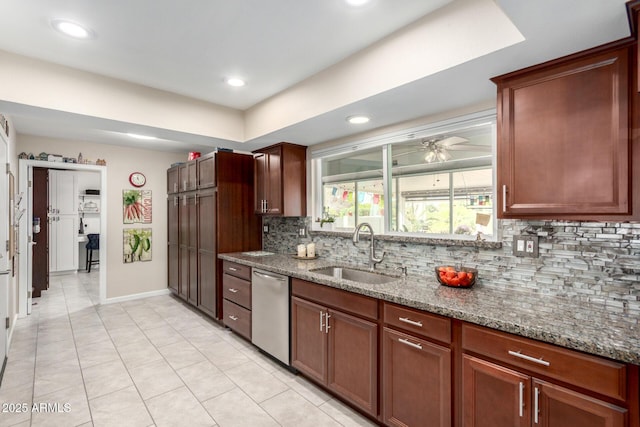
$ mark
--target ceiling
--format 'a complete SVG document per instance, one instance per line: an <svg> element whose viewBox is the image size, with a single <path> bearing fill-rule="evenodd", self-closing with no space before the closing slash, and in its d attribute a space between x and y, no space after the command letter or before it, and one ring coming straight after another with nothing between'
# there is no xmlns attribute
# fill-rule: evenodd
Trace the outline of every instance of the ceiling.
<svg viewBox="0 0 640 427"><path fill-rule="evenodd" d="M0 16L0 49L9 52L154 88L242 111L246 111L320 75L323 71L339 65L364 52L373 50L388 38L452 3L471 5L474 0L373 0L359 8L346 5L343 0L302 1L298 0L112 0L105 2L88 2L84 0L3 0L3 12ZM235 147L241 142L247 150L284 140L310 145L352 136L362 132L491 100L496 96L490 77L628 36L629 32L623 0L543 0L524 2L520 0L495 0L496 4L522 35L525 40L488 53L484 52L444 68L339 105L330 105L304 119L281 126L245 141L233 141L165 129L157 129L161 139L154 143L153 149L176 151L202 151L215 146ZM80 115L3 101L0 87L0 111L10 116L18 133L120 145L149 144L132 142L121 133L132 128L130 123ZM72 20L91 28L95 33L94 39L81 41L71 39L54 31L49 22L57 17ZM363 112L372 117L371 122L354 128L344 118L354 112ZM230 87L223 82L228 75L246 78L247 86L240 88ZM465 30L465 22L451 22L447 29L453 35Z"/></svg>

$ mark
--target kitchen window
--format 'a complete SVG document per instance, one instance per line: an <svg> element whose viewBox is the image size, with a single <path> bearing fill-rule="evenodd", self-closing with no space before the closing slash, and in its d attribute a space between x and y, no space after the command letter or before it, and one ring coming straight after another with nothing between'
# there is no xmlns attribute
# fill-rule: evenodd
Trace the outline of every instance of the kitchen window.
<svg viewBox="0 0 640 427"><path fill-rule="evenodd" d="M314 154L315 196L316 221L322 219L323 227L318 229L330 229L334 231L353 231L357 223L369 222L376 233L381 234L468 239L477 238L479 232L482 238L493 238L495 229L493 149L495 145L495 111L463 119L428 126L416 132L408 132L402 136L390 136Z"/></svg>

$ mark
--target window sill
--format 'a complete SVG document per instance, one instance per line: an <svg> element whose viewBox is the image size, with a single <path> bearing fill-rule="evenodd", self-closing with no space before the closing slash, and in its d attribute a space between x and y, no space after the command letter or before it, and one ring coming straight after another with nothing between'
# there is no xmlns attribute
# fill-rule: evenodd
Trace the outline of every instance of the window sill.
<svg viewBox="0 0 640 427"><path fill-rule="evenodd" d="M502 248L502 241L493 241L469 239L457 239L439 238L415 236L415 235L408 236L375 234L375 240L422 244L438 246L448 246L471 247L486 249L498 249ZM351 238L354 232L336 231L327 231L315 229L309 231L310 236L321 236Z"/></svg>

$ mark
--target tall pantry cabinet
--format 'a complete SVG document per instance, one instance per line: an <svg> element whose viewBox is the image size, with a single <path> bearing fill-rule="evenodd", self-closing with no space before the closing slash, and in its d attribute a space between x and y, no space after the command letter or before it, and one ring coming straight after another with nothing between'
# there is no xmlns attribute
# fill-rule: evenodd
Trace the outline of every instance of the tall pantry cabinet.
<svg viewBox="0 0 640 427"><path fill-rule="evenodd" d="M50 169L48 181L49 207L48 217L49 223L49 272L56 272L74 270L78 270L78 246L77 239L79 224L77 189L77 177L75 171L56 170Z"/></svg>
<svg viewBox="0 0 640 427"><path fill-rule="evenodd" d="M168 285L173 292L210 316L217 318L222 318L222 261L217 258L218 253L256 250L261 248L261 238L259 218L254 214L253 195L253 157L249 155L219 151L173 167L167 171L168 213Z"/></svg>

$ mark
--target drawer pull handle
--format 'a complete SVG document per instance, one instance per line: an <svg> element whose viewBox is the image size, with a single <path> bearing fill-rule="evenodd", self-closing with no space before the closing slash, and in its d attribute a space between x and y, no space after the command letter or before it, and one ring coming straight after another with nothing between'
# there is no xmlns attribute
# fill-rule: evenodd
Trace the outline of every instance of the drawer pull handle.
<svg viewBox="0 0 640 427"><path fill-rule="evenodd" d="M535 363L546 366L550 366L550 362L546 361L541 358L536 358L523 354L519 351L516 352L512 351L508 351L508 354L512 356L526 360Z"/></svg>
<svg viewBox="0 0 640 427"><path fill-rule="evenodd" d="M422 327L423 325L421 321L414 321L408 318L399 317L399 321L415 326Z"/></svg>
<svg viewBox="0 0 640 427"><path fill-rule="evenodd" d="M403 338L399 338L398 341L404 344L412 347L418 349L422 350L422 345L418 343L414 343Z"/></svg>
<svg viewBox="0 0 640 427"><path fill-rule="evenodd" d="M535 387L534 396L534 423L537 424L539 423L539 396L540 392L538 388L539 387Z"/></svg>
<svg viewBox="0 0 640 427"><path fill-rule="evenodd" d="M236 321L238 320L238 317L231 315L228 316L231 320Z"/></svg>
<svg viewBox="0 0 640 427"><path fill-rule="evenodd" d="M523 382L519 382L519 416L522 418L524 415L524 390L525 386Z"/></svg>
<svg viewBox="0 0 640 427"><path fill-rule="evenodd" d="M238 271L236 268L232 267L228 267L229 272L230 271L234 271L234 272Z"/></svg>
<svg viewBox="0 0 640 427"><path fill-rule="evenodd" d="M239 291L236 289L232 288L228 288L229 291L233 293L237 293Z"/></svg>

